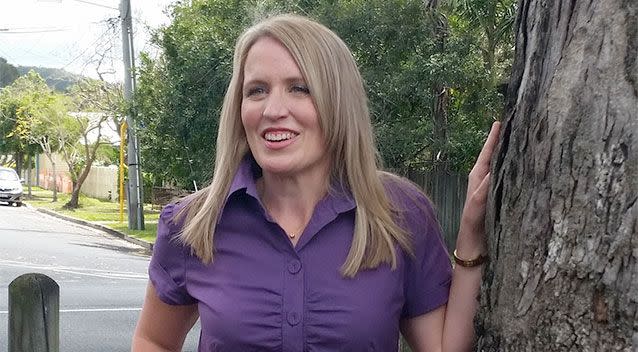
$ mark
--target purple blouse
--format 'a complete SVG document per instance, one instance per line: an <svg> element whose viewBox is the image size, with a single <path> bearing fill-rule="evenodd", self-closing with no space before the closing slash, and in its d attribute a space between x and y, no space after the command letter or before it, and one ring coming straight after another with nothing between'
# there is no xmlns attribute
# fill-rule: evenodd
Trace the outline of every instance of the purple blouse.
<svg viewBox="0 0 638 352"><path fill-rule="evenodd" d="M171 220L181 205L167 205L160 216L157 237L149 269L149 276L161 300L170 305L197 304L202 325L198 351L234 352L265 351L299 352L330 351L398 351L399 320L424 314L447 302L451 277L450 261L429 201L410 186L398 184L387 186L395 207L402 210L401 223L413 236L415 257L399 250L397 267L394 271L387 265L360 272L352 279L342 277L339 271L347 256L353 235L355 202L348 194L329 194L317 204L311 220L294 248L284 232L267 213L259 200L255 187L256 171L250 160L244 160L234 179L216 230L214 263L204 266L186 247L175 240L182 226Z"/></svg>

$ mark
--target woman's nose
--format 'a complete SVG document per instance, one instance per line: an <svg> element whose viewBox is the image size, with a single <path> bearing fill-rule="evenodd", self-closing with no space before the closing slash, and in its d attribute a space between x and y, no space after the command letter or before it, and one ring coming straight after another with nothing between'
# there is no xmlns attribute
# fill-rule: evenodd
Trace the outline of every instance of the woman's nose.
<svg viewBox="0 0 638 352"><path fill-rule="evenodd" d="M287 105L287 100L284 93L272 92L265 100L264 104L264 108L262 112L262 117L272 119L279 119L287 116L289 112Z"/></svg>

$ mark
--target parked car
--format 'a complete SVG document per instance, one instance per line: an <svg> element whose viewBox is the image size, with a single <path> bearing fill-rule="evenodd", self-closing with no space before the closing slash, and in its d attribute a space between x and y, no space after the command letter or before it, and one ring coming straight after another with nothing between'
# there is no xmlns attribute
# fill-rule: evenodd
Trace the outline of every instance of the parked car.
<svg viewBox="0 0 638 352"><path fill-rule="evenodd" d="M23 192L22 181L16 172L16 171L10 168L0 167L0 202L8 202L9 205L14 204L21 207L22 203L21 199Z"/></svg>

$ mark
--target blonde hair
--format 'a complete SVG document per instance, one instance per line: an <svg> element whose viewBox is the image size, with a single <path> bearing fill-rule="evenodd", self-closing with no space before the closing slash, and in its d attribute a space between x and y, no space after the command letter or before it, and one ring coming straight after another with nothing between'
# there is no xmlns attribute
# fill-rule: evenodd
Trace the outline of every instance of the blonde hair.
<svg viewBox="0 0 638 352"><path fill-rule="evenodd" d="M191 196L179 215L185 215L185 225L180 235L181 239L203 263L210 263L214 257L214 231L232 181L242 159L249 149L240 116L242 98L243 68L249 49L260 38L269 37L279 41L289 51L299 67L308 86L318 112L320 123L332 162L331 176L334 183L347 186L356 203L354 234L349 254L341 269L343 276L352 277L360 270L377 267L385 262L396 268L397 256L395 244L412 254L411 240L407 232L398 225L395 212L384 188L385 173L379 171L380 162L377 154L363 82L353 57L346 44L334 33L325 26L303 17L294 15L279 15L265 20L246 30L236 43L232 77L223 103L218 132L214 175L210 185Z"/></svg>

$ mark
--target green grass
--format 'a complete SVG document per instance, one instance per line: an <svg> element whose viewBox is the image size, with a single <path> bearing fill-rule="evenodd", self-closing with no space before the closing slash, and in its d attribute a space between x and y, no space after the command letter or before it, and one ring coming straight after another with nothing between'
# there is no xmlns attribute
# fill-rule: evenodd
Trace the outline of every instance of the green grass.
<svg viewBox="0 0 638 352"><path fill-rule="evenodd" d="M32 187L32 198L26 196L27 191L25 188L25 193L24 202L36 208L42 208L54 211L67 216L97 223L119 231L136 238L153 243L155 239L157 227L157 222L160 212L158 206L155 210L151 209L151 204L144 204L144 210L145 230L129 230L126 209L126 203L124 206L123 221L120 223L120 214L119 203L102 200L80 195L79 204L79 208L73 210L62 208L70 200L70 194L66 194L58 192L58 198L57 202L53 202L53 192L37 187Z"/></svg>
<svg viewBox="0 0 638 352"><path fill-rule="evenodd" d="M156 238L157 224L156 222L152 223L148 223L147 219L145 218L145 230L128 230L128 224L126 221L121 223L119 222L111 224L104 224L113 229L117 230L130 236L147 242L154 243Z"/></svg>

